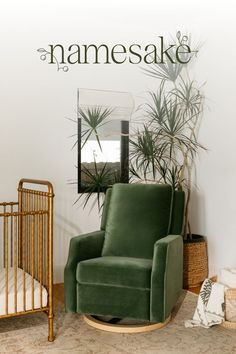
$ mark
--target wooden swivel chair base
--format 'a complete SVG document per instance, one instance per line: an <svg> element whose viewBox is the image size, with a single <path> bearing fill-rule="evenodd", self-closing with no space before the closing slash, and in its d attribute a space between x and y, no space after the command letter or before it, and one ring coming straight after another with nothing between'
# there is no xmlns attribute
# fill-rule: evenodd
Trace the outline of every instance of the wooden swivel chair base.
<svg viewBox="0 0 236 354"><path fill-rule="evenodd" d="M147 332L159 329L164 327L169 323L171 319L171 314L163 323L159 323L131 324L115 324L103 321L90 315L83 315L84 319L87 324L97 329L110 332L119 333L138 333Z"/></svg>

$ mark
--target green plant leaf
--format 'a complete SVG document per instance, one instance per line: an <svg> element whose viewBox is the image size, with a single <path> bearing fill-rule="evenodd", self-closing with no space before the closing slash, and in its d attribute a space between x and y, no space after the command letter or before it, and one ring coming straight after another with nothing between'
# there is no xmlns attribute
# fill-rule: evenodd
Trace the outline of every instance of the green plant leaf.
<svg viewBox="0 0 236 354"><path fill-rule="evenodd" d="M120 182L120 172L108 167L106 162L102 167L99 168L98 163L94 159L93 170L89 169L84 165L82 165L82 173L86 176L86 180L83 184L84 190L75 202L76 204L81 198L81 197L85 195L85 199L83 207L85 208L89 200L95 192L97 195L97 203L100 210L102 206L100 201L102 193L103 195L109 187L115 183Z"/></svg>
<svg viewBox="0 0 236 354"><path fill-rule="evenodd" d="M82 137L84 140L82 145L82 149L86 143L93 133L95 136L98 144L101 151L102 151L102 149L98 133L98 129L100 128L107 123L107 119L113 111L113 109L109 108L107 108L103 109L103 108L99 106L95 106L95 107L83 109L79 107L78 110L79 115L82 119L82 125L86 127L86 129L84 129L82 133Z"/></svg>

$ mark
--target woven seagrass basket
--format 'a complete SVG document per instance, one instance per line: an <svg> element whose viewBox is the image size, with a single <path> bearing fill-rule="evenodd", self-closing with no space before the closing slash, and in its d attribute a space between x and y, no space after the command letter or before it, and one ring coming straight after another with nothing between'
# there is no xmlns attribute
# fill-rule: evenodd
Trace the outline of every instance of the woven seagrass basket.
<svg viewBox="0 0 236 354"><path fill-rule="evenodd" d="M225 291L225 320L221 325L222 327L230 329L236 329L236 289L229 289Z"/></svg>
<svg viewBox="0 0 236 354"><path fill-rule="evenodd" d="M184 242L184 271L183 278L184 288L188 288L200 286L205 279L208 275L208 265L207 246L207 242L202 238L196 242Z"/></svg>

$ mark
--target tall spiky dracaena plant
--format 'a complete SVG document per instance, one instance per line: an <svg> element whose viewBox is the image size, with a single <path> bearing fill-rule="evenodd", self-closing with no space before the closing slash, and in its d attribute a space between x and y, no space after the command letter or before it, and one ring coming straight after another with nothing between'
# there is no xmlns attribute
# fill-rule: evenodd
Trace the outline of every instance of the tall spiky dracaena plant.
<svg viewBox="0 0 236 354"><path fill-rule="evenodd" d="M130 141L131 151L131 173L137 178L143 179L147 181L155 181L159 183L166 183L171 184L174 190L184 190L186 194L184 238L186 240L189 234L192 239L191 229L189 221L189 209L192 187L192 172L194 165L194 160L199 149L205 149L198 141L198 132L201 120L203 109L204 96L196 82L190 78L189 71L189 64L167 62L166 64L154 64L143 71L148 75L159 80L159 87L156 92L149 92L149 102L144 105L145 122L142 129L137 130L132 136ZM177 45L186 44L190 45L190 40L188 36L181 36L181 32L177 32ZM182 61L186 61L187 58L182 57Z"/></svg>

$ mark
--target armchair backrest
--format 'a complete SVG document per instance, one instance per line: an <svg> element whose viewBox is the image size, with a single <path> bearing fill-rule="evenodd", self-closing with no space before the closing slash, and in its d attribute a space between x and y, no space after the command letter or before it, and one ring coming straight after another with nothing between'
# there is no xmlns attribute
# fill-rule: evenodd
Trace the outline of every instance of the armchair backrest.
<svg viewBox="0 0 236 354"><path fill-rule="evenodd" d="M174 191L173 196L172 209L171 222L171 226L169 232L169 234L176 235L181 235L183 231L184 216L185 202L185 195L184 191Z"/></svg>
<svg viewBox="0 0 236 354"><path fill-rule="evenodd" d="M107 191L101 224L101 228L105 230L105 238L102 256L121 256L153 259L153 244L159 239L166 236L170 233L182 230L183 216L183 209L178 211L184 200L183 193L176 201L174 200L171 186L167 185L145 184L115 184L112 189ZM172 214L175 214L175 220L172 219Z"/></svg>

